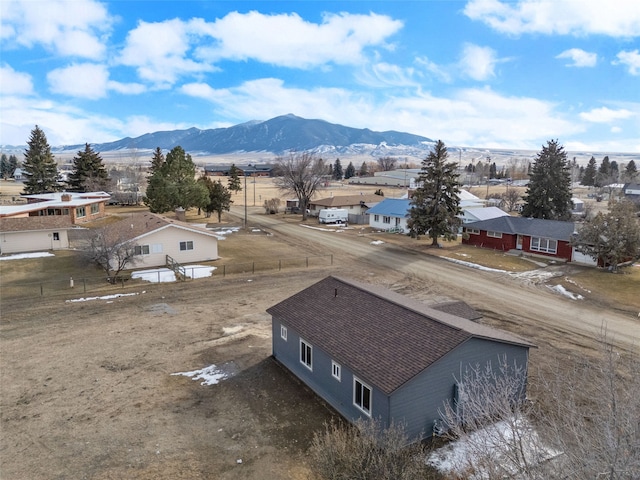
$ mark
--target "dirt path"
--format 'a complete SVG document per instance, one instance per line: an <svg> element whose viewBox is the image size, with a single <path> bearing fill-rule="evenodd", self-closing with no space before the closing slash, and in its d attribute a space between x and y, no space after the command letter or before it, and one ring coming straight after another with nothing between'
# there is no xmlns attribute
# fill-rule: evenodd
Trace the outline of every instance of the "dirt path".
<svg viewBox="0 0 640 480"><path fill-rule="evenodd" d="M466 301L489 316L511 323L510 329L559 346L569 344L588 344L599 335L605 326L610 339L625 349L638 349L640 344L640 321L629 313L619 312L590 303L578 302L551 292L545 287L526 279L518 279L508 274L483 271L458 265L437 257L422 254L390 245L371 245L374 237L332 232L282 222L263 215L252 215L251 220L260 223L282 235L322 245L342 262L353 261L361 267L369 265L397 272L416 278L416 283L427 287L431 292Z"/></svg>

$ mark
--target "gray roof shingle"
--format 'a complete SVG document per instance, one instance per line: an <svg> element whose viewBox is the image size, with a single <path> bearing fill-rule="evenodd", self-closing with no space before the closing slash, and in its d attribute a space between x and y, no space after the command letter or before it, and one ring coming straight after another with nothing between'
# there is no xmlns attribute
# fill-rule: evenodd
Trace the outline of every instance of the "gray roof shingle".
<svg viewBox="0 0 640 480"><path fill-rule="evenodd" d="M323 350L338 362L350 368L357 375L389 394L452 350L473 337L482 338L529 347L533 345L511 334L433 309L423 303L383 288L354 281L330 276L266 310L275 318L296 331L307 341Z"/></svg>
<svg viewBox="0 0 640 480"><path fill-rule="evenodd" d="M466 223L465 228L473 228L485 231L492 231L510 234L518 234L528 236L533 236L560 240L569 241L575 230L574 222L570 222L542 219L521 217L503 216L481 221Z"/></svg>

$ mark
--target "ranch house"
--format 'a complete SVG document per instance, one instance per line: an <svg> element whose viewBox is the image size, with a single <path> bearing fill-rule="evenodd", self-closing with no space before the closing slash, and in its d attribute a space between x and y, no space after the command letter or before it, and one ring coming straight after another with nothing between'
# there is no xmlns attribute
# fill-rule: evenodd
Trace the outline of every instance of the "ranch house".
<svg viewBox="0 0 640 480"><path fill-rule="evenodd" d="M409 437L415 440L431 436L440 418L439 413L445 402L461 406L460 399L456 399L456 380L466 368L506 359L511 365L527 366L530 343L508 333L432 308L421 302L380 287L330 276L280 302L267 310L272 317L272 356L349 421L371 418L379 420L385 428L395 421L404 423Z"/></svg>
<svg viewBox="0 0 640 480"><path fill-rule="evenodd" d="M464 224L462 243L475 246L505 251L519 251L526 253L540 255L566 261L572 261L573 248L570 243L571 238L575 230L575 223L551 220L508 216L503 216L486 220Z"/></svg>

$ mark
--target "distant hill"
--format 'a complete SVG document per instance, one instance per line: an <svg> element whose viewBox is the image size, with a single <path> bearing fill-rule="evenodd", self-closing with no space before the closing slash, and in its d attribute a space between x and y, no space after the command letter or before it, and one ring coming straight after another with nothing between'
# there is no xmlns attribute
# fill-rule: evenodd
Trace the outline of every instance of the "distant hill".
<svg viewBox="0 0 640 480"><path fill-rule="evenodd" d="M129 137L113 142L91 145L96 151L103 152L133 149L154 149L158 147L169 150L179 145L187 152L193 154L226 154L248 152L268 152L278 154L289 151L308 151L346 153L359 153L363 148L368 151L377 149L398 151L408 148L421 151L429 148L434 141L426 137L394 131L378 132L367 129L358 129L330 123L322 120L305 119L290 114L259 122L253 121L225 128L202 130L196 128L150 133L134 138ZM81 150L83 145L62 146L63 150Z"/></svg>

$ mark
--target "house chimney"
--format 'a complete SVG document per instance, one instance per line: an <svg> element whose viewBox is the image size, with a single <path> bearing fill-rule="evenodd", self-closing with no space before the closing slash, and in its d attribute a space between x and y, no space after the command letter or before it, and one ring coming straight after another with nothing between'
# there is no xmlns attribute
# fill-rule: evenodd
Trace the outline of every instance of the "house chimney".
<svg viewBox="0 0 640 480"><path fill-rule="evenodd" d="M72 201L71 200L71 195L67 193L63 193L61 196L61 201L66 202Z"/></svg>

